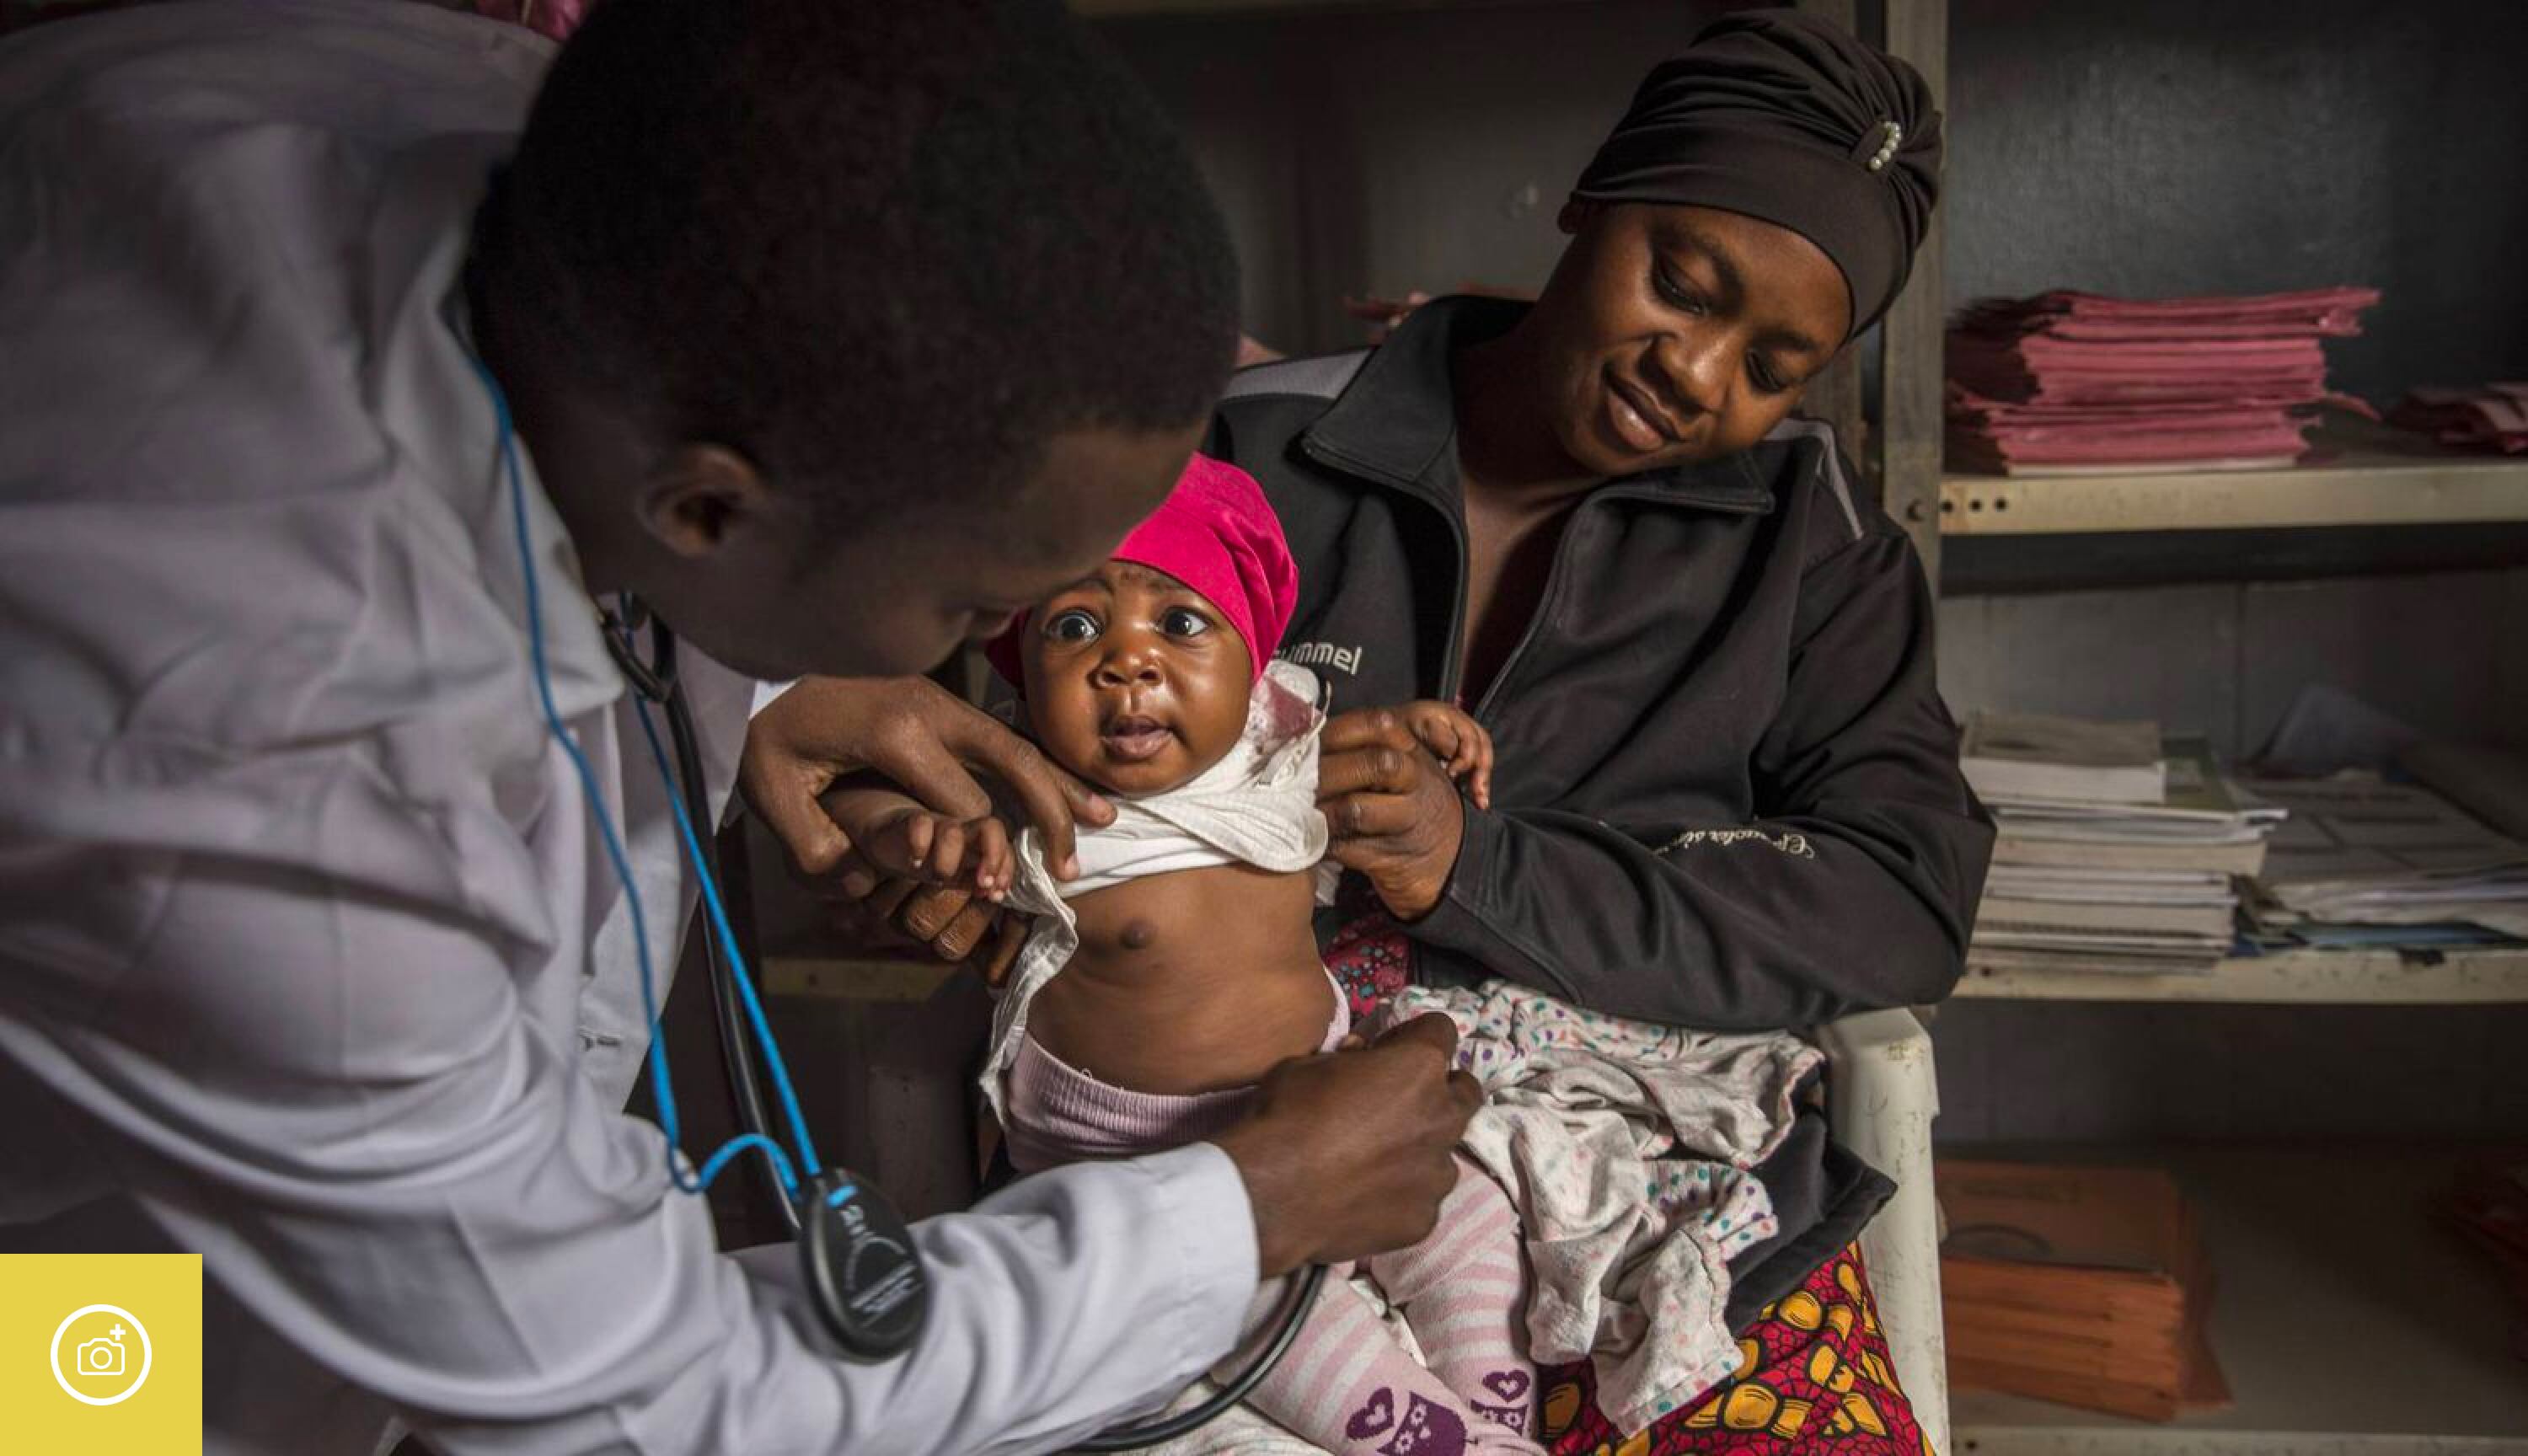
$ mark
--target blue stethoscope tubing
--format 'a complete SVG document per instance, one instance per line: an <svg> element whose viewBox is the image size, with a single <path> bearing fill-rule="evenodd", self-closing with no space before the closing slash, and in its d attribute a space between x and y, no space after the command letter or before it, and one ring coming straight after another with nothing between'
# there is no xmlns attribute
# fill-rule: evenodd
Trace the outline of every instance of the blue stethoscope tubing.
<svg viewBox="0 0 2528 1456"><path fill-rule="evenodd" d="M659 704L667 718L675 764L672 782L682 786L684 820L709 823L711 810L703 798L705 779L690 711L676 673L675 639L663 623L651 622L652 658L644 664L628 637L642 625L637 603L627 598L603 623L606 646L639 697ZM763 1073L757 1065L746 1002L735 992L746 959L737 957L735 972L715 927L701 940L728 1090L742 1130L766 1137L770 1121L762 1094ZM767 1197L794 1237L803 1229L794 1190L772 1158L758 1160ZM700 878L714 889L726 883L711 837L695 837L706 866ZM642 722L656 762L658 746L645 709ZM729 921L732 945L744 939Z"/></svg>
<svg viewBox="0 0 2528 1456"><path fill-rule="evenodd" d="M544 636L541 595L513 424L503 391L486 365L471 359L495 408L500 463L505 473L521 565L531 661L539 702L549 734L573 765L608 859L625 895L640 974L644 1011L654 1042L647 1068L666 1141L671 1183L683 1192L703 1193L730 1161L748 1150L762 1152L790 1199L798 1197L803 1173L813 1177L820 1169L794 1090L751 981L743 973L730 977L743 1015L764 1052L798 1155L796 1163L760 1125L753 1125L708 1157L698 1170L688 1168L681 1156L680 1123L665 1054L658 1038L659 1013L646 912L622 839L606 810L591 765L563 722L553 697ZM744 965L712 874L702 850L687 800L701 791L681 792L661 747L649 707L650 695L636 688L635 705L655 763L666 787L684 855L697 871L701 895L719 953ZM683 728L680 701L671 711L674 727ZM619 650L620 644L608 628L609 650Z"/></svg>
<svg viewBox="0 0 2528 1456"><path fill-rule="evenodd" d="M742 1130L693 1169L681 1155L680 1124L662 1037L646 915L620 834L606 812L591 766L562 720L553 694L543 633L542 605L515 432L504 392L486 365L467 354L492 402L520 558L532 667L546 728L572 764L627 904L652 1045L647 1064L673 1186L699 1196L731 1162L749 1151L760 1153L782 1196L776 1200L794 1233L803 1232L802 1200L813 1194L812 1219L852 1204L862 1191L848 1176L821 1170L789 1071L764 1014L721 895L715 853L696 829L710 818L696 737L673 663L673 637L662 623L653 624L655 665L645 668L627 640L629 621L609 621L603 627L608 650L633 685L635 708L654 763L666 788L683 854L696 875L711 930L704 943L731 1093ZM1284 1297L1275 1335L1244 1370L1205 1400L1177 1415L1109 1430L1073 1447L1091 1454L1129 1451L1172 1440L1213 1421L1243 1399L1287 1354L1324 1284L1327 1267L1311 1264ZM823 1250L808 1237L811 1291L829 1329L840 1333L849 1320L830 1279L819 1275ZM796 1159L772 1135L761 1089L767 1071ZM891 1358L910 1346L920 1327L919 1310L892 1348L853 1350L864 1358ZM677 761L672 767L649 708L654 701L665 710ZM919 1286L919 1255L907 1239L904 1248ZM761 1047L763 1071L752 1054Z"/></svg>

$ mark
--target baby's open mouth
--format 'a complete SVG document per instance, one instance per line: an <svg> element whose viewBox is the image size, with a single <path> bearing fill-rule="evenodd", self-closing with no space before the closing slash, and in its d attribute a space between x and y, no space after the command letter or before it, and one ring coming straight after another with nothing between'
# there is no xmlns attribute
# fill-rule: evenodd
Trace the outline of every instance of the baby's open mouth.
<svg viewBox="0 0 2528 1456"><path fill-rule="evenodd" d="M1109 756L1123 761L1141 761L1154 757L1165 750L1173 736L1170 730L1157 719L1139 715L1124 715L1112 719L1103 725L1100 736L1101 745Z"/></svg>

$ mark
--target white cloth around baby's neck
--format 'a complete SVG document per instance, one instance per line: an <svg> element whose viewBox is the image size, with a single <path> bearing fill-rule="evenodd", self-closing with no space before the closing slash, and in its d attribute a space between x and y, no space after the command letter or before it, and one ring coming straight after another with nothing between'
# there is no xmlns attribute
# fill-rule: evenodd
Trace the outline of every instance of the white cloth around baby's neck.
<svg viewBox="0 0 2528 1456"><path fill-rule="evenodd" d="M1253 687L1241 739L1222 759L1179 788L1144 797L1107 796L1118 813L1114 824L1101 828L1080 827L1076 841L1080 874L1071 882L1056 882L1046 864L1041 834L1029 827L1016 844L1017 875L1007 906L1036 918L997 1008L991 1046L980 1079L995 1114L1002 1114L1001 1083L1026 1028L1027 1009L1034 995L1066 964L1079 946L1078 922L1066 900L1149 875L1241 863L1280 873L1309 869L1324 861L1329 829L1316 802L1321 736L1325 721L1317 679L1308 669L1276 659Z"/></svg>
<svg viewBox="0 0 2528 1456"><path fill-rule="evenodd" d="M1316 704L1317 679L1305 668L1276 660L1254 686L1241 738L1219 761L1178 788L1139 798L1107 793L1118 813L1114 824L1103 828L1082 827L1076 841L1081 874L1066 884L1043 878L1055 898L1073 899L1147 874L1245 862L1270 870L1306 869L1322 859L1328 841L1327 825L1315 803L1322 713ZM1022 838L1020 855L1028 863L1042 869L1042 838L1031 828Z"/></svg>

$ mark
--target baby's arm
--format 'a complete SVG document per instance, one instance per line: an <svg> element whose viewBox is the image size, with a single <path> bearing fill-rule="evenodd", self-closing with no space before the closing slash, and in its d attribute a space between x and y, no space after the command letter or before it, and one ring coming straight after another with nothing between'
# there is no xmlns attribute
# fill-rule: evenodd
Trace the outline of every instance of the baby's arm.
<svg viewBox="0 0 2528 1456"><path fill-rule="evenodd" d="M897 790L880 787L846 787L827 792L820 802L862 857L880 874L933 884L965 883L994 903L1003 899L1015 881L1015 858L1006 824L991 813L968 820L936 812Z"/></svg>
<svg viewBox="0 0 2528 1456"><path fill-rule="evenodd" d="M1490 734L1472 716L1456 706L1437 701L1417 701L1398 709L1399 715L1417 741L1443 762L1450 776L1466 784L1477 807L1489 809L1494 748Z"/></svg>

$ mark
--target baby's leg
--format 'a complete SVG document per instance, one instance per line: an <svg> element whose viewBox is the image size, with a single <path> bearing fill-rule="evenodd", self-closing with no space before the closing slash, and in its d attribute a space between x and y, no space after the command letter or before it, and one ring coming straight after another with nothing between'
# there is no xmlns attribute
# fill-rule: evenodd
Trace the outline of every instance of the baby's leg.
<svg viewBox="0 0 2528 1456"><path fill-rule="evenodd" d="M1437 1228L1419 1244L1369 1261L1368 1271L1391 1299L1399 1304L1432 1371L1488 1420L1524 1435L1536 1430L1537 1368L1527 1358L1524 1326L1527 1292L1521 1235L1515 1211L1503 1189L1477 1166L1459 1156L1457 1184L1443 1207Z"/></svg>
<svg viewBox="0 0 2528 1456"><path fill-rule="evenodd" d="M1433 1372L1413 1360L1384 1326L1370 1305L1331 1274L1288 1352L1247 1397L1247 1403L1305 1440L1337 1456L1464 1456L1468 1453L1536 1456L1542 1448L1485 1422ZM1244 1346L1215 1369L1215 1379L1233 1378L1276 1331L1281 1290L1268 1288L1255 1306L1261 1324Z"/></svg>

